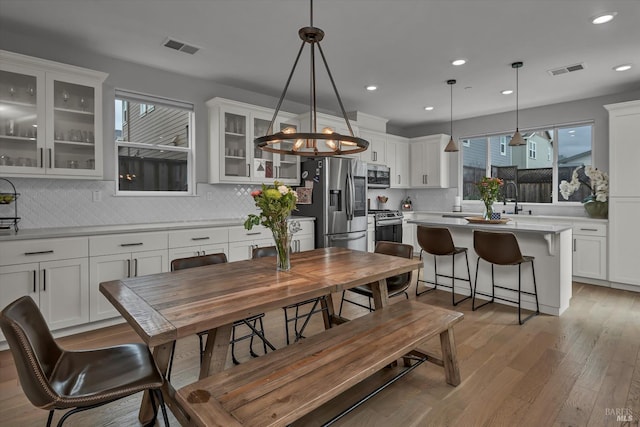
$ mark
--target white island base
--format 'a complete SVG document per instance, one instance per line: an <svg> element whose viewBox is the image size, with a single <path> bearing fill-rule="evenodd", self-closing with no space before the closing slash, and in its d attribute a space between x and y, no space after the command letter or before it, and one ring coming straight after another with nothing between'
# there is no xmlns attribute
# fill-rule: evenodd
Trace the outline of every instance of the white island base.
<svg viewBox="0 0 640 427"><path fill-rule="evenodd" d="M522 254L534 256L535 271L540 312L551 315L560 316L569 306L572 293L572 231L570 225L528 224L513 222L505 224L470 224L465 219L449 218L436 218L432 219L408 221L419 225L450 228L455 246L468 248L469 263L472 285L475 284L476 265L478 257L473 248L473 230L504 232L514 232L519 244ZM494 266L496 285L517 289L518 283L518 266ZM491 295L491 265L481 259L479 267L477 291ZM533 292L533 282L530 263L524 263L522 267L522 290ZM434 277L433 256L423 252L424 266L423 273L426 280L433 281ZM437 261L439 274L451 275L451 256L440 256ZM463 255L456 255L456 277L466 277L466 268ZM522 294L522 305L524 309L535 311L535 300L533 296ZM496 288L495 295L517 301L517 293ZM470 295L468 282L456 281L456 293ZM438 277L438 282L450 285L450 279ZM496 303L515 305L504 301L495 300ZM488 300L483 296L478 296L477 299ZM437 288L450 291L447 287ZM421 248L415 247L416 252Z"/></svg>

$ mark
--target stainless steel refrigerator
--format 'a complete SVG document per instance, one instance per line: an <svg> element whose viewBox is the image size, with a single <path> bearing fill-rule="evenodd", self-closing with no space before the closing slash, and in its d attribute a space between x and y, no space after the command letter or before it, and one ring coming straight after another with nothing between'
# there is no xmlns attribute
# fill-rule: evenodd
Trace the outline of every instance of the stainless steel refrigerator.
<svg viewBox="0 0 640 427"><path fill-rule="evenodd" d="M296 215L309 216L315 217L315 237L316 247L345 247L366 252L367 246L367 164L354 159L337 157L324 157L322 158L310 158L302 162L301 166L302 186L313 187L312 191L311 204L298 204Z"/></svg>

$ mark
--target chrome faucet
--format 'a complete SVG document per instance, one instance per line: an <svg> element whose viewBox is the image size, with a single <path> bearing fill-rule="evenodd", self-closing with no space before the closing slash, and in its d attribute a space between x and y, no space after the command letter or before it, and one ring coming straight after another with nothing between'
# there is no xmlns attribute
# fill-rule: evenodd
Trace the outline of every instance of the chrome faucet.
<svg viewBox="0 0 640 427"><path fill-rule="evenodd" d="M523 208L518 206L518 189L516 184L512 181L507 181L504 186L503 189L503 204L506 205L508 201L512 201L515 203L514 206L514 210L513 214L516 215L521 211L523 210ZM513 185L515 192L515 197L514 199L510 199L508 200L506 197L506 190L508 185Z"/></svg>

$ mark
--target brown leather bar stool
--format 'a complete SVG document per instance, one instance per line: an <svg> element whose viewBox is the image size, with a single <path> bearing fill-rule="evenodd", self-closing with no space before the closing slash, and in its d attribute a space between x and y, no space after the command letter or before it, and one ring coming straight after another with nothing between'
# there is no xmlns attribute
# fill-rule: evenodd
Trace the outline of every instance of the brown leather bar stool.
<svg viewBox="0 0 640 427"><path fill-rule="evenodd" d="M288 346L290 343L290 335L289 324L293 322L293 328L294 342L304 337L303 333L314 314L325 312L328 314L328 306L326 300L326 296L315 298L292 304L283 307L285 322L286 341ZM275 246L262 247L254 248L252 254L252 258L271 257L277 256L277 250ZM312 305L308 311L304 308Z"/></svg>
<svg viewBox="0 0 640 427"><path fill-rule="evenodd" d="M452 303L454 306L472 297L473 293L471 282L468 258L468 249L465 247L455 247L451 234L448 228L437 227L417 226L417 237L420 248L421 246L420 257L421 260L424 252L434 256L434 281L431 281L419 279L420 270L418 270L418 279L416 285L416 296L436 290L438 286L443 286L452 290ZM438 273L437 266L437 256L451 256L452 262L452 270L451 275L442 274ZM455 261L456 255L464 253L467 270L467 278L459 277L455 277ZM463 298L457 301L455 299L455 280L465 281L469 283L470 295ZM424 291L419 292L418 287L420 282L434 286ZM443 284L438 282L438 277L442 277L451 279L451 285Z"/></svg>
<svg viewBox="0 0 640 427"><path fill-rule="evenodd" d="M477 261L474 290L472 304L472 311L497 300L510 302L518 305L518 319L520 326L528 320L535 315L539 315L539 307L534 265L534 256L523 256L514 233L496 232L488 232L475 230L473 234L474 238L474 248L479 257ZM518 290L502 286L495 285L494 265L509 266L518 266ZM477 292L478 274L478 270L480 258L491 264L492 288L492 295ZM534 292L523 291L521 281L521 264L531 262ZM521 314L521 298L522 294L530 295L535 297L536 307L536 311L532 313L523 320ZM502 289L518 293L517 301L505 298L495 296L495 288ZM475 300L478 294L492 298L490 300L476 307Z"/></svg>

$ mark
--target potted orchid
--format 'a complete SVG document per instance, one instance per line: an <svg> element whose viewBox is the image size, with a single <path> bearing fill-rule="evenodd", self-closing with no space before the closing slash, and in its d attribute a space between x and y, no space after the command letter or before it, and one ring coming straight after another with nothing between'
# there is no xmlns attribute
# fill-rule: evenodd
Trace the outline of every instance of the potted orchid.
<svg viewBox="0 0 640 427"><path fill-rule="evenodd" d="M559 186L562 197L566 200L583 185L590 189L590 194L582 200L583 205L588 215L593 218L608 218L608 197L609 181L608 174L597 169L592 166L583 166L576 167L572 173L572 177L571 181L562 180Z"/></svg>
<svg viewBox="0 0 640 427"><path fill-rule="evenodd" d="M275 180L274 185L267 185L263 184L261 189L253 191L251 194L255 202L255 206L261 211L259 215L253 214L249 214L244 224L245 229L250 230L256 225L262 225L271 230L273 235L277 252L277 269L283 271L288 271L290 268L290 250L291 236L288 225L287 220L292 211L296 209L297 193L289 187Z"/></svg>
<svg viewBox="0 0 640 427"><path fill-rule="evenodd" d="M488 177L484 176L476 185L480 194L481 199L485 206L485 211L482 217L486 220L491 220L493 212L493 203L497 200L500 193L500 190L504 183L502 179L494 177Z"/></svg>

